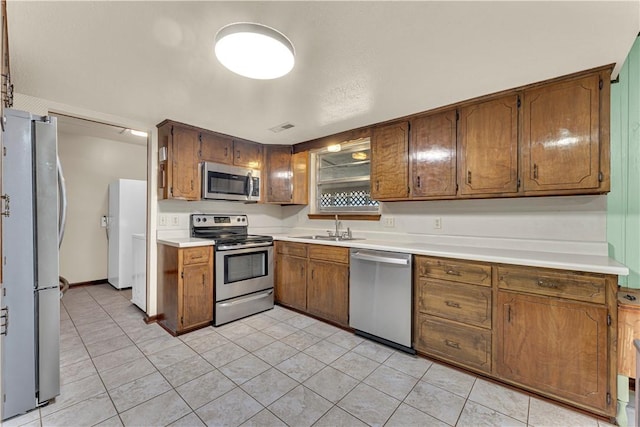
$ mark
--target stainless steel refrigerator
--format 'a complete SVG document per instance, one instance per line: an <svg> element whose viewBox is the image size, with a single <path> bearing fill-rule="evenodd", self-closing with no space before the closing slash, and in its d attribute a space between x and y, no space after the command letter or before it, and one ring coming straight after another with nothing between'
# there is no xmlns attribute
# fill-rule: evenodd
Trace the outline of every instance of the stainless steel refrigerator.
<svg viewBox="0 0 640 427"><path fill-rule="evenodd" d="M59 344L60 323L59 246L63 234L64 184L57 155L56 118L36 116L26 112L7 109L5 113L5 129L2 135L2 193L4 201L2 220L3 265L2 372L2 419L6 419L38 407L59 394L60 361Z"/></svg>

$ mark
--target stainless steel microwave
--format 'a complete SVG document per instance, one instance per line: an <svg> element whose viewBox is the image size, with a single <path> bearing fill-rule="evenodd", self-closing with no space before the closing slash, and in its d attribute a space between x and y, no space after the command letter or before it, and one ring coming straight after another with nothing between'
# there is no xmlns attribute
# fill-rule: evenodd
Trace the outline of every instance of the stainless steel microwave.
<svg viewBox="0 0 640 427"><path fill-rule="evenodd" d="M203 167L202 199L243 201L256 202L260 200L260 171L258 170L209 162L204 162Z"/></svg>

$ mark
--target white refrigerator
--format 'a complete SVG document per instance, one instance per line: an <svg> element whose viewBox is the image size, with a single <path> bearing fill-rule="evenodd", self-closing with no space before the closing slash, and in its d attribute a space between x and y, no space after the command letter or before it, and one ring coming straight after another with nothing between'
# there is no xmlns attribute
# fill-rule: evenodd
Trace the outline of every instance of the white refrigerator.
<svg viewBox="0 0 640 427"><path fill-rule="evenodd" d="M109 211L107 223L108 249L108 282L117 289L131 288L133 281L133 266L132 259L133 255L132 242L132 235L146 232L146 193L147 183L143 180L120 179L109 184Z"/></svg>

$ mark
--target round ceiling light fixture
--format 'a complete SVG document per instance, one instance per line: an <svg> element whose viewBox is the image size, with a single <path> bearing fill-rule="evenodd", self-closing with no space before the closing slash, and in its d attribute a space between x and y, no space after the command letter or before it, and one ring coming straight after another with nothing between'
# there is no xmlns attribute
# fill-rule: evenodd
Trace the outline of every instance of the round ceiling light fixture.
<svg viewBox="0 0 640 427"><path fill-rule="evenodd" d="M233 72L252 79L274 79L284 76L292 70L295 60L295 52L292 43L285 35L270 27L255 23L240 22L227 25L221 28L215 36L215 54L220 63Z"/></svg>

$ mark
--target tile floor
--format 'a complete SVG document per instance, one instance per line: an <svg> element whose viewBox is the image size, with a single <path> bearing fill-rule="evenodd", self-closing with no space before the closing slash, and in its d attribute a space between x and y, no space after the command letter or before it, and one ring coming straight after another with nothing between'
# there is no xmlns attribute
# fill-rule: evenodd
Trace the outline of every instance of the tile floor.
<svg viewBox="0 0 640 427"><path fill-rule="evenodd" d="M598 426L608 424L424 359L407 355L281 307L217 328L209 327L175 338L155 324L145 325L141 312L129 302L130 291L116 291L107 284L69 289L61 303L61 393L52 404L7 421L4 426L200 426L204 425L247 426L455 426Z"/></svg>

